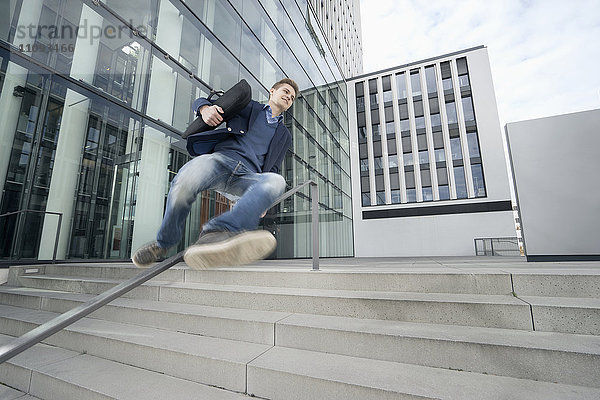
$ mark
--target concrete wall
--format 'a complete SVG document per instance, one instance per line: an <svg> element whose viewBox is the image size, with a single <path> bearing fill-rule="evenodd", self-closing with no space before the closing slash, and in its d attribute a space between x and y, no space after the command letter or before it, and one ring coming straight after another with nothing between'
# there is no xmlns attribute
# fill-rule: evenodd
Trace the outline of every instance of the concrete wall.
<svg viewBox="0 0 600 400"><path fill-rule="evenodd" d="M474 238L516 237L513 213L510 209L510 192L506 160L489 61L486 47L474 49L420 62L359 77L348 82L350 144L351 148L355 253L357 257L423 256L475 256ZM361 201L359 153L355 85L357 81L406 71L461 57L467 57L472 95L478 131L487 196L482 198L455 199L440 201L380 205L363 207ZM422 214L427 214L428 207L447 208L443 214L404 217L365 219L363 213L374 211L403 211L420 208ZM490 212L459 212L456 207L476 208L484 205L503 203L505 210Z"/></svg>
<svg viewBox="0 0 600 400"><path fill-rule="evenodd" d="M511 158L517 198L519 207L526 253L528 257L551 256L573 256L600 255L600 180L598 176L600 169L600 109L507 124L506 131Z"/></svg>

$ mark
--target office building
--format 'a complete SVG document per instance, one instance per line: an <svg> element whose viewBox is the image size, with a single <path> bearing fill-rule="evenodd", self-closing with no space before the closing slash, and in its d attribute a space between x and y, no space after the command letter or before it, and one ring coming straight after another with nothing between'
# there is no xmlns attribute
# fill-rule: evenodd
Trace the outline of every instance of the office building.
<svg viewBox="0 0 600 400"><path fill-rule="evenodd" d="M56 259L127 259L138 246L153 239L162 219L170 180L189 158L180 134L194 118L190 105L195 98L208 94L211 89L227 89L244 77L251 85L255 100L266 101L271 84L284 77L291 77L301 87L294 106L285 114L284 122L293 134L293 144L281 168L290 188L311 178L320 185L321 256L353 256L350 164L345 65L335 50L341 42L349 59L360 59L360 37L330 43L312 2L297 0L134 0L130 1L36 0L2 2L0 33L0 112L4 118L0 131L0 244L1 259L52 259L56 248ZM278 235L277 257L310 257L310 205L308 189L284 202L267 215L265 224ZM196 239L203 222L231 206L229 200L215 193L203 193L193 207L179 251ZM349 1L355 14L349 12L345 2L337 2L329 17L342 13L339 23L345 33L352 30L345 24L359 25L356 3Z"/></svg>
<svg viewBox="0 0 600 400"><path fill-rule="evenodd" d="M352 78L348 81L349 117L353 187L354 235L356 256L405 256L474 255L474 238L514 237L515 233L505 156L487 50L481 46Z"/></svg>

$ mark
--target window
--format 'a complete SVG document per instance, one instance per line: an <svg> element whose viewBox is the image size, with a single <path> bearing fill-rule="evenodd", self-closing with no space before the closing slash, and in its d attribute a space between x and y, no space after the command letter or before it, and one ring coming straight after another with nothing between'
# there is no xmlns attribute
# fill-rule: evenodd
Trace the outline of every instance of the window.
<svg viewBox="0 0 600 400"><path fill-rule="evenodd" d="M370 94L377 93L377 79L375 78L376 79L371 79L368 81L369 91Z"/></svg>
<svg viewBox="0 0 600 400"><path fill-rule="evenodd" d="M425 129L425 118L422 116L420 117L415 118L416 129Z"/></svg>
<svg viewBox="0 0 600 400"><path fill-rule="evenodd" d="M407 97L407 91L405 77L405 73L403 72L404 73L396 74L396 77L397 95L399 99L406 99Z"/></svg>
<svg viewBox="0 0 600 400"><path fill-rule="evenodd" d="M422 164L429 164L429 154L427 150L422 150L424 151L419 151L419 163Z"/></svg>
<svg viewBox="0 0 600 400"><path fill-rule="evenodd" d="M475 197L485 197L486 195L485 185L484 180L482 166L481 164L473 164L471 167L474 187Z"/></svg>
<svg viewBox="0 0 600 400"><path fill-rule="evenodd" d="M364 207L369 206L371 205L371 201L370 194L368 193L363 193L362 196L362 206Z"/></svg>
<svg viewBox="0 0 600 400"><path fill-rule="evenodd" d="M361 159L360 162L360 168L361 172L368 172L369 168L369 166L368 159Z"/></svg>
<svg viewBox="0 0 600 400"><path fill-rule="evenodd" d="M422 190L423 197L423 201L433 201L433 194L432 187L423 187Z"/></svg>
<svg viewBox="0 0 600 400"><path fill-rule="evenodd" d="M453 89L452 80L450 77L442 80L442 84L444 91L449 90L451 91Z"/></svg>
<svg viewBox="0 0 600 400"><path fill-rule="evenodd" d="M452 158L454 160L462 160L462 154L460 138L453 138L451 139L450 139Z"/></svg>
<svg viewBox="0 0 600 400"><path fill-rule="evenodd" d="M449 102L451 103L446 103L445 108L446 106L446 111L448 122L448 124L457 123L458 123L457 113L456 110L456 106L454 102Z"/></svg>
<svg viewBox="0 0 600 400"><path fill-rule="evenodd" d="M436 149L435 152L435 158L436 162L442 162L446 161L445 156L445 151L442 147L441 149Z"/></svg>
<svg viewBox="0 0 600 400"><path fill-rule="evenodd" d="M394 122L387 122L386 125L386 133L388 136L393 135L394 135L395 131L395 127Z"/></svg>
<svg viewBox="0 0 600 400"><path fill-rule="evenodd" d="M477 134L476 132L469 132L471 133L467 133L467 140L469 152L469 157L472 158L480 157L480 153Z"/></svg>
<svg viewBox="0 0 600 400"><path fill-rule="evenodd" d="M359 127L358 129L358 133L359 141L361 142L366 141L367 137L366 127Z"/></svg>
<svg viewBox="0 0 600 400"><path fill-rule="evenodd" d="M405 119L400 121L400 128L401 132L410 132L410 124L408 119Z"/></svg>
<svg viewBox="0 0 600 400"><path fill-rule="evenodd" d="M436 83L436 73L435 68L434 66L430 66L425 68L426 81L427 87L427 92L430 93L435 93L437 92Z"/></svg>
<svg viewBox="0 0 600 400"><path fill-rule="evenodd" d="M464 170L464 166L453 167L454 173L456 186L457 198L459 199L463 199L468 197L465 177Z"/></svg>
<svg viewBox="0 0 600 400"><path fill-rule="evenodd" d="M357 111L358 112L364 111L365 108L363 107L365 106L364 101L364 96L359 96L361 97L357 97L356 101Z"/></svg>
<svg viewBox="0 0 600 400"><path fill-rule="evenodd" d="M439 186L439 192L440 200L448 200L450 199L450 195L449 186L447 185L441 185L443 186Z"/></svg>
<svg viewBox="0 0 600 400"><path fill-rule="evenodd" d="M385 192L383 191L378 191L376 194L377 201L377 205L382 205L386 204L385 197Z"/></svg>
<svg viewBox="0 0 600 400"><path fill-rule="evenodd" d="M398 156L396 155L389 155L388 158L388 164L389 168L397 168L398 166Z"/></svg>
<svg viewBox="0 0 600 400"><path fill-rule="evenodd" d="M419 96L422 94L421 89L420 78L420 74L418 70L417 71L413 71L410 75L411 81L412 95L415 96Z"/></svg>
<svg viewBox="0 0 600 400"><path fill-rule="evenodd" d="M475 119L473 105L471 97L464 97L466 98L462 98L462 103L465 121L474 121Z"/></svg>
<svg viewBox="0 0 600 400"><path fill-rule="evenodd" d="M378 102L378 94L376 93L372 94L370 94L370 103L371 109L376 108L377 108L379 103Z"/></svg>
<svg viewBox="0 0 600 400"><path fill-rule="evenodd" d="M391 193L391 200L392 204L397 204L401 203L401 191L399 190L392 190Z"/></svg>
<svg viewBox="0 0 600 400"><path fill-rule="evenodd" d="M382 157L375 157L374 160L374 164L375 172L378 173L382 173L383 171L383 161Z"/></svg>
<svg viewBox="0 0 600 400"><path fill-rule="evenodd" d="M408 152L410 153L404 153L403 156L403 161L404 161L403 165L406 166L412 166L413 164L413 157L412 152Z"/></svg>
<svg viewBox="0 0 600 400"><path fill-rule="evenodd" d="M431 116L431 121L432 127L441 126L441 118L440 114L434 114L432 115Z"/></svg>
<svg viewBox="0 0 600 400"><path fill-rule="evenodd" d="M392 103L393 99L391 90L387 91L384 91L383 94L384 105L389 105Z"/></svg>
<svg viewBox="0 0 600 400"><path fill-rule="evenodd" d="M446 167L441 167L436 169L437 177L438 181L438 185L442 186L444 185L448 185L448 176Z"/></svg>
<svg viewBox="0 0 600 400"><path fill-rule="evenodd" d="M465 87L469 87L470 85L469 79L468 75L462 75L458 77L459 81L459 84L461 88Z"/></svg>
<svg viewBox="0 0 600 400"><path fill-rule="evenodd" d="M376 138L380 137L379 124L376 124L372 125L372 132L374 140L378 140Z"/></svg>
<svg viewBox="0 0 600 400"><path fill-rule="evenodd" d="M413 189L407 189L407 202L411 203L417 201L416 198L416 189L412 188Z"/></svg>

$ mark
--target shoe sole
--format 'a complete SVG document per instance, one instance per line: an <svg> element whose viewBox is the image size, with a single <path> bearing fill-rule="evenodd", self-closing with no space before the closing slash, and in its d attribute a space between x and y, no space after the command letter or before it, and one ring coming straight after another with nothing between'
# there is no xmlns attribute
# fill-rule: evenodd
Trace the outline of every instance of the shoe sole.
<svg viewBox="0 0 600 400"><path fill-rule="evenodd" d="M145 264L143 264L136 262L136 260L132 258L133 259L131 259L134 265L138 268L142 269L146 269L150 267L153 263L152 262Z"/></svg>
<svg viewBox="0 0 600 400"><path fill-rule="evenodd" d="M275 238L270 232L263 230L244 232L224 241L215 243L193 246L189 247L184 256L185 263L192 268L200 270L222 266L236 266L248 264L257 261L262 260L275 250L277 242Z"/></svg>

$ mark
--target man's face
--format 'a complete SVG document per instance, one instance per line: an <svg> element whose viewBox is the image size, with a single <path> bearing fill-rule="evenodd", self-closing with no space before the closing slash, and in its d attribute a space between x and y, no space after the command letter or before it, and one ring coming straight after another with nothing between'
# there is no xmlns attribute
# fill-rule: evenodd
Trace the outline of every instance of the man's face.
<svg viewBox="0 0 600 400"><path fill-rule="evenodd" d="M271 99L270 100L284 111L290 108L292 104L295 99L295 92L292 86L288 84L283 84L276 89L272 88L270 89Z"/></svg>

